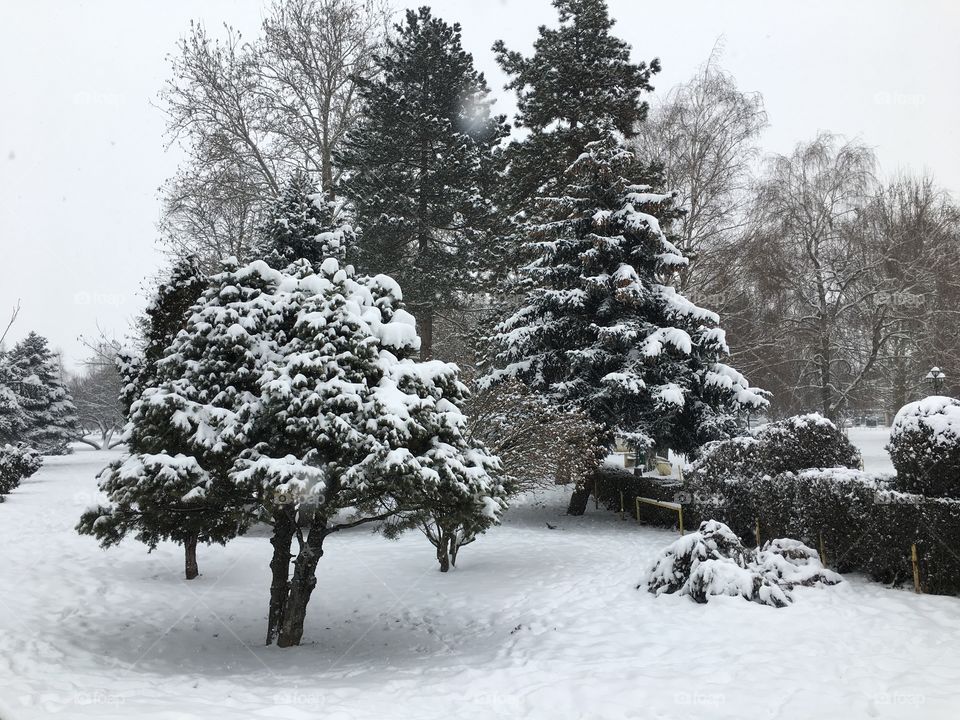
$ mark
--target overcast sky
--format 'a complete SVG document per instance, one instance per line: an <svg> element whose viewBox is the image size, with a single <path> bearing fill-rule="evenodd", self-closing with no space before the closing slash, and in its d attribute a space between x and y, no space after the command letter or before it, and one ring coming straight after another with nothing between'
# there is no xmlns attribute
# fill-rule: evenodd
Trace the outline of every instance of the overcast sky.
<svg viewBox="0 0 960 720"><path fill-rule="evenodd" d="M28 0L0 0L0 311L4 316L19 297L24 308L12 334L14 340L35 329L63 351L67 365L75 368L84 355L78 336L95 336L98 326L122 338L131 318L144 306L143 282L164 260L156 249L157 187L176 169L177 152L165 152L163 112L156 105L156 93L169 72L166 57L194 17L214 29L226 21L253 38L263 16L262 0ZM824 128L858 138L875 148L885 173L907 168L930 171L952 191L960 190L960 4L950 0L891 0L775 2L756 0L645 2L641 0L610 0L618 34L632 44L635 59L661 58L664 71L654 80L659 93L688 78L722 37L725 64L743 89L762 92L772 124L762 140L767 152L784 152ZM500 112L513 111L489 49L495 39L503 38L511 48L529 50L539 24L554 22L549 0L437 0L431 4L439 16L462 23L465 44L503 101Z"/></svg>

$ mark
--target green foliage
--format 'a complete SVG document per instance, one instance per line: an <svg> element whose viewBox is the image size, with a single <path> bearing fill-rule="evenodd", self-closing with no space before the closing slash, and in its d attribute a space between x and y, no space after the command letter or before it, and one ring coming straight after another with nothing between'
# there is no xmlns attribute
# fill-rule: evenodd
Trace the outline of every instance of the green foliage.
<svg viewBox="0 0 960 720"><path fill-rule="evenodd" d="M902 491L930 496L960 498L960 401L953 398L933 396L906 406L897 414L891 433L888 449L896 471L897 487Z"/></svg>
<svg viewBox="0 0 960 720"><path fill-rule="evenodd" d="M425 8L407 11L404 21L387 40L384 53L376 57L377 78L360 86L366 108L360 124L347 138L338 160L347 172L341 190L351 202L361 234L359 266L367 272L386 272L399 282L410 306L454 306L461 296L484 279L489 229L496 219L489 197L495 181L493 151L507 131L502 118L491 116L489 92L484 76L475 70L471 55L463 50L459 25L448 25Z"/></svg>
<svg viewBox="0 0 960 720"><path fill-rule="evenodd" d="M281 194L267 212L268 219L261 231L259 253L271 267L282 268L297 260L304 259L317 268L329 256L342 262L353 255L355 239L353 228L336 220L337 206L316 189L305 172L299 171L293 175Z"/></svg>
<svg viewBox="0 0 960 720"><path fill-rule="evenodd" d="M531 58L507 49L502 40L493 47L502 70L512 78L506 87L517 91L517 124L532 131L524 140L512 143L508 152L509 182L504 184L509 207L516 209L536 196L552 194L562 181L563 173L588 143L598 140L605 129L611 126L628 138L647 115L647 103L640 100L642 93L653 90L650 80L660 69L659 61L631 63L629 45L610 33L616 21L610 18L606 0L552 0L558 12L559 27L540 26Z"/></svg>

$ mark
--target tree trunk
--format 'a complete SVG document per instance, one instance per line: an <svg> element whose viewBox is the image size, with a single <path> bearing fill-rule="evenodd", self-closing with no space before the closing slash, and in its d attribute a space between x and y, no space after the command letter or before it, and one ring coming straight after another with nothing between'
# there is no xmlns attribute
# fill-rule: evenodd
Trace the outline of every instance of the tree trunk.
<svg viewBox="0 0 960 720"><path fill-rule="evenodd" d="M432 304L422 305L419 313L421 346L420 351L420 360L431 360L433 357L432 351L433 339L434 309Z"/></svg>
<svg viewBox="0 0 960 720"><path fill-rule="evenodd" d="M587 482L576 485L572 494L568 505L567 514L575 516L581 516L585 513L590 495L589 487Z"/></svg>
<svg viewBox="0 0 960 720"><path fill-rule="evenodd" d="M292 556L290 552L295 530L291 514L281 509L275 516L273 536L270 541L274 548L270 566L272 573L272 582L270 592L270 601L268 615L268 627L266 639L266 645L270 645L276 640L279 633L283 617L284 604L289 588L289 564Z"/></svg>
<svg viewBox="0 0 960 720"><path fill-rule="evenodd" d="M440 572L448 572L450 565L449 548L451 539L450 535L442 530L439 530L439 538L436 545L437 553L437 557L440 567Z"/></svg>
<svg viewBox="0 0 960 720"><path fill-rule="evenodd" d="M306 542L302 544L300 551L294 563L294 569L282 610L282 619L277 643L278 647L289 647L299 645L302 637L307 607L312 593L317 583L316 576L316 567L323 553L322 547L326 528L326 520L318 517L311 528Z"/></svg>
<svg viewBox="0 0 960 720"><path fill-rule="evenodd" d="M197 546L198 540L196 535L191 535L184 541L185 559L185 576L187 580L191 580L197 577L199 574L197 558Z"/></svg>
<svg viewBox="0 0 960 720"><path fill-rule="evenodd" d="M449 550L450 564L452 567L456 567L457 554L460 546L458 541L459 537L459 533L456 532L451 535L449 541Z"/></svg>

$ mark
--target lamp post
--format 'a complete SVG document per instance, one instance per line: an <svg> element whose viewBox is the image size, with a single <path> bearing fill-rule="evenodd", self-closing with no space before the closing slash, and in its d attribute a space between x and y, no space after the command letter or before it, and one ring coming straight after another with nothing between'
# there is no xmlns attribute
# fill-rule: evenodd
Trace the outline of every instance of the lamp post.
<svg viewBox="0 0 960 720"><path fill-rule="evenodd" d="M941 368L934 366L927 374L924 378L931 383L933 394L940 394L942 391L946 375L939 369Z"/></svg>

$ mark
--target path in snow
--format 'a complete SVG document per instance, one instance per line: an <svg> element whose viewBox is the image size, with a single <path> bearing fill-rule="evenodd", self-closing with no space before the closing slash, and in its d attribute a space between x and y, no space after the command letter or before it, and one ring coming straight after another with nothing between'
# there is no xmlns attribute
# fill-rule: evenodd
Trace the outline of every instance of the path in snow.
<svg viewBox="0 0 960 720"><path fill-rule="evenodd" d="M855 577L833 589L799 589L794 606L780 610L722 597L702 606L680 597L656 597L635 588L655 553L676 536L592 508L585 518L564 517L565 496L554 492L509 511L506 523L463 550L460 569L440 575L426 540L413 533L391 543L362 530L330 537L309 615L304 647L284 650L263 647L270 547L262 533L200 551L201 578L184 582L180 549L166 544L150 555L133 540L107 552L72 530L83 508L96 499L94 474L116 453L80 451L66 458L53 458L0 506L0 719L25 720L53 717L164 720L241 718L291 720L533 718L737 718L954 718L960 710L960 600L891 590Z"/></svg>

